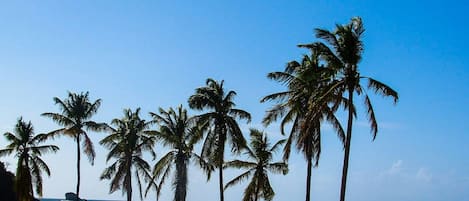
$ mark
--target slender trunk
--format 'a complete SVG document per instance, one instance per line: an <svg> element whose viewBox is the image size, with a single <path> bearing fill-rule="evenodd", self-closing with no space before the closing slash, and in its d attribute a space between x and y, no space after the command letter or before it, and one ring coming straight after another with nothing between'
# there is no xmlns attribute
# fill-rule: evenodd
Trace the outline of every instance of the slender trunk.
<svg viewBox="0 0 469 201"><path fill-rule="evenodd" d="M186 159L183 153L179 152L177 156L176 163L176 188L174 201L184 201L186 200L187 182L187 164Z"/></svg>
<svg viewBox="0 0 469 201"><path fill-rule="evenodd" d="M26 165L27 163L27 167L26 167L29 180L29 182L30 186L29 184L30 198L32 200L34 200L34 192L33 188L32 177L31 172L29 166L29 160L27 160Z"/></svg>
<svg viewBox="0 0 469 201"><path fill-rule="evenodd" d="M219 183L220 197L220 201L224 201L224 196L223 181L223 168L221 164L219 167Z"/></svg>
<svg viewBox="0 0 469 201"><path fill-rule="evenodd" d="M257 181L256 190L256 194L254 196L254 201L258 201L256 200L259 199L259 181Z"/></svg>
<svg viewBox="0 0 469 201"><path fill-rule="evenodd" d="M256 183L256 187L254 201L257 201L259 196L258 197L259 194L260 184L258 179Z"/></svg>
<svg viewBox="0 0 469 201"><path fill-rule="evenodd" d="M77 144L77 178L76 195L76 200L78 201L80 200L79 196L80 184L80 156L81 158L80 151L80 134L77 134L76 138Z"/></svg>
<svg viewBox="0 0 469 201"><path fill-rule="evenodd" d="M31 181L30 183L30 187L29 185L30 190L29 188L31 194L30 197L31 200L33 201L34 200L34 196L33 185ZM32 179L32 176L30 176L30 179ZM29 170L28 171L29 173Z"/></svg>
<svg viewBox="0 0 469 201"><path fill-rule="evenodd" d="M126 174L126 178L125 182L126 182L127 197L127 201L131 201L132 199L132 190L131 173L131 157L127 157Z"/></svg>
<svg viewBox="0 0 469 201"><path fill-rule="evenodd" d="M219 140L220 146L219 164L219 183L220 197L220 201L224 201L224 196L223 177L223 172L224 156L224 152L226 137L226 131L224 127L222 127L218 129L220 130L219 136L220 134ZM224 125L223 123L222 125Z"/></svg>
<svg viewBox="0 0 469 201"><path fill-rule="evenodd" d="M348 112L347 134L345 144L345 151L343 165L342 179L341 184L340 201L345 201L346 186L348 169L349 158L350 150L350 146L352 131L353 111L353 89L349 87L348 93L349 97L348 104L349 105Z"/></svg>
<svg viewBox="0 0 469 201"><path fill-rule="evenodd" d="M312 165L312 159L310 155L307 160L307 170L306 185L307 183L306 188L306 199L304 200L309 201L310 201L311 182Z"/></svg>

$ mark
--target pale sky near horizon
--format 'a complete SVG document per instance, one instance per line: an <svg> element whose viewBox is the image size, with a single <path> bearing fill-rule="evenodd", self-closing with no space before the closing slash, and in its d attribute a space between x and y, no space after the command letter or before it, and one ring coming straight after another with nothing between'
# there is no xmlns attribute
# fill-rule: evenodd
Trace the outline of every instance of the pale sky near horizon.
<svg viewBox="0 0 469 201"><path fill-rule="evenodd" d="M251 112L253 119L250 124L239 123L245 131L250 127L262 128L261 121L266 109L273 105L258 103L261 97L284 89L281 85L265 78L268 72L283 70L286 62L300 58L308 51L296 48L296 44L314 42L313 28L333 29L335 23L345 24L354 16L362 16L366 30L364 38L365 50L360 72L386 83L399 92L400 100L395 107L390 99L371 96L379 123L378 138L373 143L362 107L354 125L347 195L347 201L469 201L469 122L469 72L468 29L467 24L469 3L462 1L349 1L345 3L338 1L213 1L194 2L184 1L4 1L0 2L0 109L0 133L11 131L19 115L32 122L38 134L58 128L56 124L39 115L44 112L59 112L53 102L52 97L64 98L67 91L89 91L92 99L101 98L103 103L94 120L107 122L122 115L122 108L142 107L142 117L149 119L148 112L181 104L187 107L187 100L196 87L203 86L206 78L224 79L227 88L238 92L236 99L237 107ZM319 166L312 173L312 200L338 200L343 152L335 134L325 126L323 149ZM75 161L75 143L66 137L48 142L61 146L59 153L44 157L52 172L51 178L44 177L44 198L62 198L65 192L75 191L76 176ZM107 151L97 143L106 134L90 133L97 152L95 165L91 166L83 156L81 197L88 199L125 199L119 191L108 195L109 181L99 181L99 175L106 166L105 157ZM271 175L276 200L303 200L305 192L306 163L301 155L293 154L288 175ZM205 177L197 168L190 167L188 201L218 200L217 176L207 183ZM239 200L247 182L225 191L226 201ZM277 124L264 129L274 139L282 138ZM169 181L160 200L171 200L173 195ZM241 171L228 170L224 181L228 181ZM14 158L6 157L0 160L10 163L9 170L14 171ZM166 152L160 145L156 150L159 158ZM339 112L339 117L345 126L345 115ZM7 143L0 135L0 148ZM153 192L146 200L155 200ZM134 198L139 201L135 187ZM359 97L356 104L361 106Z"/></svg>

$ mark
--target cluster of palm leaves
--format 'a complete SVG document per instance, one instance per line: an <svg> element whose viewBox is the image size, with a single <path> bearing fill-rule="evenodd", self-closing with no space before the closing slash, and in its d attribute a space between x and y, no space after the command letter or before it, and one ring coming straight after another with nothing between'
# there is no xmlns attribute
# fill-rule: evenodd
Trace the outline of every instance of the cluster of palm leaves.
<svg viewBox="0 0 469 201"><path fill-rule="evenodd" d="M398 93L388 86L374 79L361 75L358 66L362 58L363 48L362 36L364 32L364 28L361 18L355 17L347 25L336 25L336 29L332 32L324 29L315 29L316 37L325 42L317 42L297 46L309 49L312 55L305 55L300 63L295 61L289 63L283 72L275 72L268 74L269 78L287 85L286 91L269 95L263 98L262 101L277 101L275 105L268 111L264 119L264 124L269 124L281 117L281 131L283 135L285 125L291 123L291 130L284 151L284 159L288 159L292 142L302 152L308 163L306 201L310 201L310 185L312 160L317 167L321 150L321 122L329 122L337 133L345 149L340 197L341 201L345 201L345 196L353 118L357 116L353 100L354 94L364 97L364 104L367 111L367 117L370 122L373 139L376 137L378 126L373 108L369 97L365 89L367 88L380 95L393 97L395 104L398 99ZM345 132L335 114L340 106L348 111L347 127ZM363 78L369 83L365 88L361 83Z"/></svg>
<svg viewBox="0 0 469 201"><path fill-rule="evenodd" d="M16 192L18 201L31 201L34 197L34 189L39 196L42 196L42 178L41 173L44 172L48 175L50 175L50 170L46 163L40 158L44 153L51 152L55 152L59 150L58 146L50 145L40 145L46 138L46 134L34 134L34 129L31 122L27 122L20 118L19 118L15 126L14 133L8 132L4 134L5 138L11 143L4 149L0 150L0 156L10 155L10 154L15 153L18 159L14 188Z"/></svg>
<svg viewBox="0 0 469 201"><path fill-rule="evenodd" d="M287 163L293 146L302 153L307 162L306 201L310 201L312 167L318 167L321 151L321 126L325 123L330 124L335 130L345 149L340 200L344 201L345 195L353 120L358 115L354 103L354 95L363 97L371 127L373 139L375 139L378 129L375 113L366 90L367 88L380 95L393 97L396 103L398 98L397 92L379 81L361 75L358 67L363 51L362 35L364 30L361 18L353 18L349 24L337 25L333 32L316 28L316 37L323 41L298 46L310 50L310 55L304 55L301 61L290 61L283 71L269 73L268 78L283 84L287 90L265 96L260 102L271 101L275 103L266 113L262 123L267 126L280 119L280 133L288 135L286 139L271 144L266 133L256 129L250 129L250 141L246 140L237 120L245 120L249 123L251 119L250 113L235 107L234 99L236 95L235 91L226 91L223 80L207 79L206 85L195 89L195 93L188 98L189 108L203 113L191 117L182 105L166 110L160 108L157 113L150 112L151 120L147 121L141 118L139 107L135 110L125 109L123 118L112 119L111 124L92 122L91 117L97 112L102 100L90 101L88 92L78 94L69 92L68 97L64 99L54 98L54 102L59 106L60 113L43 113L62 127L46 134L33 135L32 125L19 118L14 134L6 133L5 137L12 143L0 152L0 157L15 152L18 158L17 183L17 192L22 195L21 200L31 200L34 194L32 188L35 184L37 194L41 195L42 189L41 171L50 172L46 164L40 157L44 152L56 152L58 148L52 145L38 145L48 139L63 135L70 137L76 141L77 157L77 180L76 193L78 198L80 190L80 166L81 148L93 165L95 156L94 145L86 132L94 131L111 133L98 143L110 150L105 160L112 164L103 171L100 179L110 180L110 193L120 190L127 195L128 201L132 199L132 173L135 176L141 199L154 189L158 198L165 183L171 175L175 201L186 201L188 184L188 168L191 161L203 170L209 180L213 171L218 171L220 201L224 201L224 190L245 180L249 179L242 201L272 200L275 194L268 176L269 172L274 173L287 174L288 170ZM156 157L155 146L159 143L168 148L168 152L162 155L153 167L144 159L144 155L150 155L154 161ZM245 169L243 173L225 184L223 172L227 168ZM335 113L342 107L348 112L347 126L345 131ZM225 150L229 149L236 156L243 154L248 160L237 159L225 162ZM283 146L283 161L273 162L274 153ZM202 143L200 154L193 149L200 142ZM365 88L360 81L364 79L368 84Z"/></svg>

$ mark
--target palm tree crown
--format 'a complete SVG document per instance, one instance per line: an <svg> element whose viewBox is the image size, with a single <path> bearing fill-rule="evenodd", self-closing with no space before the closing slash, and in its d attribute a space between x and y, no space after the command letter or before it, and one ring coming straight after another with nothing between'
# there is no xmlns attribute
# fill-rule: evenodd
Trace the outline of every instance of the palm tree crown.
<svg viewBox="0 0 469 201"><path fill-rule="evenodd" d="M55 152L59 150L58 146L50 145L40 145L46 138L46 134L42 134L34 135L34 130L31 122L25 122L20 116L15 127L14 134L8 132L4 134L5 138L11 143L4 149L0 150L0 156L3 156L11 154L15 152L18 159L15 181L15 185L18 201L32 201L34 196L33 189L33 185L36 192L39 196L42 196L42 178L41 173L44 172L50 177L50 170L46 163L40 158L44 153L51 152Z"/></svg>
<svg viewBox="0 0 469 201"><path fill-rule="evenodd" d="M91 102L89 99L89 92L79 94L68 92L68 98L62 100L56 97L53 98L55 104L59 106L61 113L44 113L41 115L50 118L62 127L49 133L53 137L59 135L63 135L71 137L76 141L77 157L77 179L76 194L79 198L80 182L80 143L83 138L84 141L83 146L83 150L92 165L94 164L95 152L93 144L86 131L89 130L100 131L106 127L106 124L102 123L97 123L89 119L96 113L101 103L101 99Z"/></svg>
<svg viewBox="0 0 469 201"><path fill-rule="evenodd" d="M147 122L139 117L140 108L137 108L134 112L129 109L124 109L124 117L121 119L113 119L111 124L117 128L107 127L112 133L99 142L104 146L110 150L106 158L107 162L113 159L117 160L104 170L100 178L103 179L111 180L110 193L114 192L117 190L121 189L123 194L127 193L127 201L132 201L132 167L135 168L135 175L137 179L139 189L140 197L143 201L142 190L142 184L141 177L148 181L152 178L149 173L150 165L142 158L144 152L149 152L154 159L157 156L152 147L156 144L155 132L148 128L154 123L151 121Z"/></svg>
<svg viewBox="0 0 469 201"><path fill-rule="evenodd" d="M243 201L256 201L260 198L263 198L268 201L272 200L275 194L272 187L267 173L269 172L287 174L288 170L288 165L284 162L272 162L274 153L281 145L285 143L285 140L279 140L273 145L271 145L266 135L262 132L255 129L251 129L250 132L251 139L250 146L246 147L246 156L253 161L247 161L235 160L227 162L226 161L225 168L247 169L247 171L238 176L226 184L225 189L251 177L251 180L244 192Z"/></svg>
<svg viewBox="0 0 469 201"><path fill-rule="evenodd" d="M175 190L174 195L174 201L185 201L186 197L188 177L188 172L187 170L190 159L194 159L206 170L211 171L210 166L205 163L200 156L193 152L194 145L201 140L203 136L199 125L198 125L195 117L189 117L186 110L181 105L175 110L171 107L166 111L159 107L159 114L153 113L149 113L159 125L159 130L156 135L157 139L161 141L163 145L170 147L170 151L161 158L155 165L153 171L153 179L161 178L159 184L150 184L157 186L157 197L159 197L160 191L165 181L175 167L175 176L173 180L173 186ZM146 189L148 190L150 186Z"/></svg>
<svg viewBox="0 0 469 201"><path fill-rule="evenodd" d="M199 115L198 118L201 122L209 122L210 126L208 127L202 149L201 156L208 160L208 162L214 166L219 168L219 179L220 201L224 201L223 192L223 169L225 145L227 141L230 143L233 152L238 152L246 146L246 141L236 120L237 118L241 119L245 119L249 122L252 116L246 111L234 108L236 103L232 102L237 92L233 91L230 91L226 93L223 85L225 81L218 82L209 78L206 82L206 86L197 88L194 95L189 98L189 106L194 109L199 110L207 109L209 112Z"/></svg>

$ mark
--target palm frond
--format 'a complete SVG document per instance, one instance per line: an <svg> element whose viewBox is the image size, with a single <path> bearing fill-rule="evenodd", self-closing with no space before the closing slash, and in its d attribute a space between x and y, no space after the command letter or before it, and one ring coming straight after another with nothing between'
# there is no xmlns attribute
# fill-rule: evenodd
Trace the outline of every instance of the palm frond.
<svg viewBox="0 0 469 201"><path fill-rule="evenodd" d="M73 120L66 116L61 114L55 113L44 113L40 115L46 117L53 119L52 120L58 123L59 125L64 126L69 126L75 124L75 122Z"/></svg>
<svg viewBox="0 0 469 201"><path fill-rule="evenodd" d="M284 139L277 141L271 148L269 151L272 152L276 152L277 149L281 147L279 146L281 146L286 143L286 139Z"/></svg>
<svg viewBox="0 0 469 201"><path fill-rule="evenodd" d="M385 97L389 96L393 98L394 104L396 104L398 100L398 93L390 87L378 81L368 77L366 77L368 80L368 88L374 90L374 92L379 94Z"/></svg>
<svg viewBox="0 0 469 201"><path fill-rule="evenodd" d="M96 156L96 154L94 150L93 144L91 140L85 132L83 135L84 136L83 147L84 148L83 151L88 158L90 163L93 165L94 165L94 160Z"/></svg>
<svg viewBox="0 0 469 201"><path fill-rule="evenodd" d="M365 95L365 99L364 103L367 110L368 117L369 123L370 121L371 130L373 138L373 140L375 139L378 131L378 125L373 108L370 100L368 96L369 95Z"/></svg>
<svg viewBox="0 0 469 201"><path fill-rule="evenodd" d="M244 169L248 169L253 168L257 166L257 164L252 162L237 160L232 160L234 161L229 161L225 163L223 168L229 168Z"/></svg>
<svg viewBox="0 0 469 201"><path fill-rule="evenodd" d="M272 172L275 173L279 173L285 175L287 174L289 170L288 169L288 165L284 162L278 162L276 163L272 163L267 166L267 169Z"/></svg>
<svg viewBox="0 0 469 201"><path fill-rule="evenodd" d="M253 171L252 169L249 170L236 177L230 181L225 185L224 190L241 182L248 179L251 175Z"/></svg>

